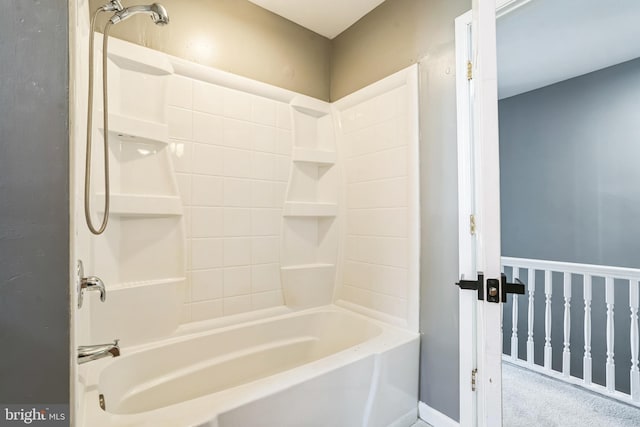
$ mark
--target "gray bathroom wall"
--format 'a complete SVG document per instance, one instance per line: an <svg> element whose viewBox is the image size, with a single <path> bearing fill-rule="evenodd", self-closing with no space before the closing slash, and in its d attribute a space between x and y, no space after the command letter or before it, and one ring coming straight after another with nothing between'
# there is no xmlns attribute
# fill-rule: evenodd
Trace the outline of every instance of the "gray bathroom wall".
<svg viewBox="0 0 640 427"><path fill-rule="evenodd" d="M419 61L453 40L453 20L471 8L471 0L387 0L332 40L331 75L331 100L334 101Z"/></svg>
<svg viewBox="0 0 640 427"><path fill-rule="evenodd" d="M640 166L640 135L638 101L640 97L640 58L625 63L503 100L499 102L501 174L502 251L505 256L640 268ZM615 333L616 387L628 393L630 360L629 339L629 298L627 284L616 283ZM594 381L604 385L606 352L605 337L606 313L604 299L604 283L594 280L592 347L594 362ZM571 324L572 374L582 377L583 325L583 299L582 281L576 277L572 289ZM562 277L554 275L554 282L552 345L554 349L554 369L561 369L563 299L562 294ZM536 342L536 363L541 363L544 341L544 318L540 314L534 323L534 338ZM526 331L526 300L520 297L519 306L520 355L525 354L522 330ZM544 313L542 278L536 281L536 313ZM504 331L511 331L511 316L505 316ZM505 347L509 348L510 333L505 333Z"/></svg>
<svg viewBox="0 0 640 427"><path fill-rule="evenodd" d="M335 100L419 61L420 73L420 89L421 249L420 331L422 335L420 365L420 400L455 420L459 420L459 398L458 291L454 284L458 278L456 108L455 79L454 19L471 8L471 0L387 0L333 40L333 52L331 64L331 99Z"/></svg>
<svg viewBox="0 0 640 427"><path fill-rule="evenodd" d="M421 182L421 254L420 331L422 335L421 346L420 400L455 420L459 420L459 331L458 288L454 285L458 280L458 216L455 75L455 51L453 41L431 52L429 56L420 62L421 137L420 156Z"/></svg>
<svg viewBox="0 0 640 427"><path fill-rule="evenodd" d="M69 399L69 158L68 105L68 0L3 0L0 13L0 344L0 406L17 403L69 404Z"/></svg>
<svg viewBox="0 0 640 427"><path fill-rule="evenodd" d="M113 27L111 34L116 37L192 61L325 100L329 100L329 72L331 41L320 35L245 0L159 0L168 10L170 17L170 25L162 27L155 26L147 16L136 16ZM94 11L108 0L90 0L90 10ZM109 14L102 14L98 27L101 31ZM123 5L128 6L141 3L131 0L124 0Z"/></svg>

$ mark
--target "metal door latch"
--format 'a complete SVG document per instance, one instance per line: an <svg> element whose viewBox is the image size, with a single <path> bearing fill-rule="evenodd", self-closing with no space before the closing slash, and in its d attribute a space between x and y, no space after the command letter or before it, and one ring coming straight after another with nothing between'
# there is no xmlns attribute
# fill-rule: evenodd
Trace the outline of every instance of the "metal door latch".
<svg viewBox="0 0 640 427"><path fill-rule="evenodd" d="M483 273L478 273L476 280L461 280L455 284L461 288L459 289L476 290L478 295L478 300L486 300L487 302L500 303L500 302L505 303L507 300L507 294L511 293L516 294L525 294L525 286L520 280L516 278L514 283L508 283L506 276L503 272L500 279L486 279L486 296L485 298L484 283L484 277Z"/></svg>

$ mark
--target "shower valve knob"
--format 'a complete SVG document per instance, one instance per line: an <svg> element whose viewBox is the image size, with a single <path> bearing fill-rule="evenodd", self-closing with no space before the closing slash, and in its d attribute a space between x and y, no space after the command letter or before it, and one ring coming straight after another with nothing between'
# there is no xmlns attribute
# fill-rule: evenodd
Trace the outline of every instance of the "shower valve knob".
<svg viewBox="0 0 640 427"><path fill-rule="evenodd" d="M84 292L87 291L98 291L100 294L100 299L103 303L106 299L106 289L103 281L99 277L93 276L84 277L82 261L78 261L77 271L78 291L78 308L82 308Z"/></svg>

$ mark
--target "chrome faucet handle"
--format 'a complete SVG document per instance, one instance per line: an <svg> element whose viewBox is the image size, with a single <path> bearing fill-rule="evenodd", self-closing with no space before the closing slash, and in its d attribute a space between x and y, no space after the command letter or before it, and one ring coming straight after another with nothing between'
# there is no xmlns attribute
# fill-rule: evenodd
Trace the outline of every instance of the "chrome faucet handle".
<svg viewBox="0 0 640 427"><path fill-rule="evenodd" d="M84 277L84 272L82 262L78 261L77 271L78 291L78 308L82 307L84 292L87 291L100 291L100 299L103 303L106 299L106 290L105 286L103 282L100 278L96 276L92 276Z"/></svg>

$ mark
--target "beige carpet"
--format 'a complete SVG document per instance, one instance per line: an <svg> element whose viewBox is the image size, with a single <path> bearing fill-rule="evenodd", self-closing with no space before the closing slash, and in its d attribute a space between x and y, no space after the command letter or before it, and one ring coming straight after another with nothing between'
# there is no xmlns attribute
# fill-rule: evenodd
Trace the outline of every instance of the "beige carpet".
<svg viewBox="0 0 640 427"><path fill-rule="evenodd" d="M640 409L599 395L532 371L504 362L503 367L503 427L640 427Z"/></svg>

